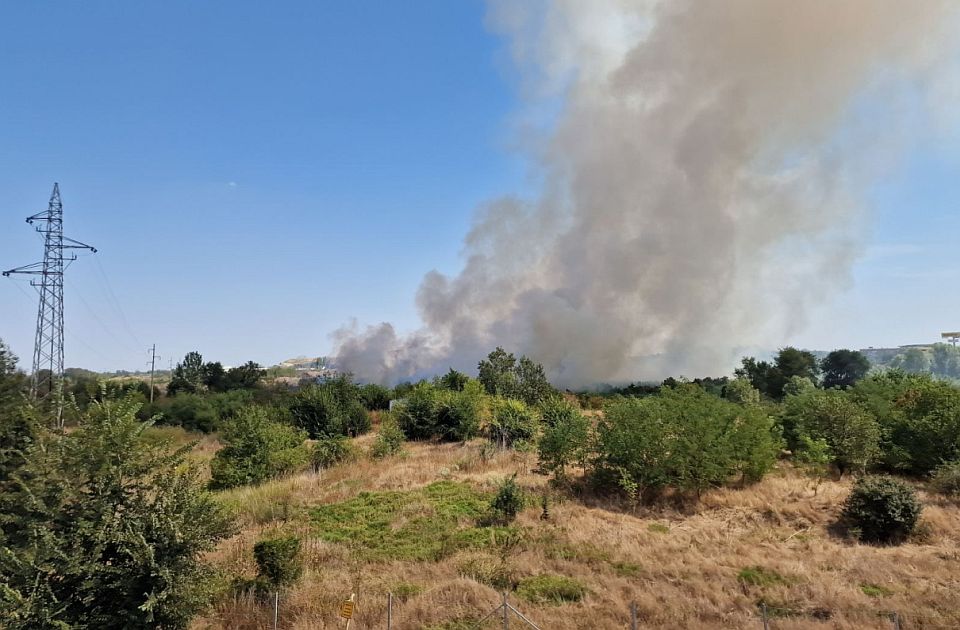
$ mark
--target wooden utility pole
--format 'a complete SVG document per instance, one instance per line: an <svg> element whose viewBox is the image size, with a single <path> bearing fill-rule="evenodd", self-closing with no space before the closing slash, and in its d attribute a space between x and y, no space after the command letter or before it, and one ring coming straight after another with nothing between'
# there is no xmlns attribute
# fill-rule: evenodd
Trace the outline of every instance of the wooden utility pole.
<svg viewBox="0 0 960 630"><path fill-rule="evenodd" d="M154 377L156 358L157 360L156 351L156 347L154 343L150 350L151 354L149 387L150 391L150 403L153 403L154 399Z"/></svg>

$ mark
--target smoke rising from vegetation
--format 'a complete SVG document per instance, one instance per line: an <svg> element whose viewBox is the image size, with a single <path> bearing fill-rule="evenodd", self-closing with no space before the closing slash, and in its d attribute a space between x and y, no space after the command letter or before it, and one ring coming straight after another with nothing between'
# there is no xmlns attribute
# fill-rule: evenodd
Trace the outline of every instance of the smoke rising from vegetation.
<svg viewBox="0 0 960 630"><path fill-rule="evenodd" d="M727 372L744 348L775 347L804 326L808 310L849 282L849 270L857 255L867 188L937 116L937 99L953 86L952 41L957 40L957 17L950 1L852 0L701 0L520 3L504 0L490 4L490 24L508 37L528 107L521 115L520 136L536 168L539 193L534 199L503 197L482 208L463 244L464 267L457 276L428 272L416 296L424 327L409 337L398 336L390 324L337 331L337 365L369 380L392 381L450 367L469 368L497 344L543 363L554 383L569 385Z"/></svg>

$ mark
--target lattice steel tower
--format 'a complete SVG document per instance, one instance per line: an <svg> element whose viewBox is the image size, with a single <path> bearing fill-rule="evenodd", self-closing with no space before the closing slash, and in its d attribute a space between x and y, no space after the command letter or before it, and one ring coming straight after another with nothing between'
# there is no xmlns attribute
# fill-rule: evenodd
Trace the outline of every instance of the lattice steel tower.
<svg viewBox="0 0 960 630"><path fill-rule="evenodd" d="M63 236L63 211L58 184L55 182L47 210L31 216L26 219L44 238L44 261L4 271L1 275L24 274L40 276L39 280L31 280L31 285L37 288L40 298L37 318L31 387L31 394L38 401L46 401L53 412L58 426L62 426L64 354L63 299L63 284L65 267L77 258L75 254L64 255L64 250L73 249L97 251L94 247Z"/></svg>

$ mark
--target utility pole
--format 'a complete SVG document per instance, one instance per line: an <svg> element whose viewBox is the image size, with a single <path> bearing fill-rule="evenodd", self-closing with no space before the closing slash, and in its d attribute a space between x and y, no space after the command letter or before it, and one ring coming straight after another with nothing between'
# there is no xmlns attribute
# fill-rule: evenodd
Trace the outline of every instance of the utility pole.
<svg viewBox="0 0 960 630"><path fill-rule="evenodd" d="M23 274L40 276L39 280L31 280L31 285L37 288L40 296L36 328L31 387L31 396L38 401L47 401L52 405L57 428L63 427L63 382L64 360L63 285L65 265L77 259L75 254L64 255L64 249L81 249L95 253L97 248L63 236L63 210L58 183L55 184L46 210L26 218L44 238L44 261L3 271L1 275Z"/></svg>
<svg viewBox="0 0 960 630"><path fill-rule="evenodd" d="M155 365L157 357L156 352L156 347L154 343L150 350L151 354L150 369L150 378L149 382L150 394L150 403L152 404L154 400L154 385L153 387L154 379Z"/></svg>

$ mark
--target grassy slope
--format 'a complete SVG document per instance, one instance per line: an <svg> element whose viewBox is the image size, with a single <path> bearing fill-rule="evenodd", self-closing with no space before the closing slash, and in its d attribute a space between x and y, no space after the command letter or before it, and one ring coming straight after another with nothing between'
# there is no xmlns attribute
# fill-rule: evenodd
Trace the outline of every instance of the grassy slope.
<svg viewBox="0 0 960 630"><path fill-rule="evenodd" d="M643 508L635 512L615 504L557 496L550 505L550 519L543 522L538 500L509 528L479 528L476 521L497 481L512 473L536 498L546 487L546 478L533 473L536 456L513 453L484 457L480 442L468 445L411 445L406 456L378 462L364 458L317 475L308 474L223 494L241 518L243 532L223 545L210 559L230 574L253 576L252 546L260 536L281 531L298 533L304 541L306 568L303 578L282 600L280 627L302 629L343 628L336 616L337 603L356 591L359 609L352 629L383 628L385 593L391 590L401 596L394 610L394 628L464 628L498 604L498 586L543 574L572 577L588 590L580 603L532 603L519 597L530 590L523 586L511 596L520 609L543 628L627 628L629 601L637 602L642 628L760 628L755 606L762 598L776 615L771 628L890 628L877 611L898 610L905 619L904 627L960 627L960 508L924 494L923 536L900 547L880 548L856 544L830 533L850 483L824 482L815 496L811 482L786 466L752 488L711 491L696 506ZM230 601L196 623L195 628L270 628L270 612L249 601ZM370 445L371 435L356 440L362 449Z"/></svg>

